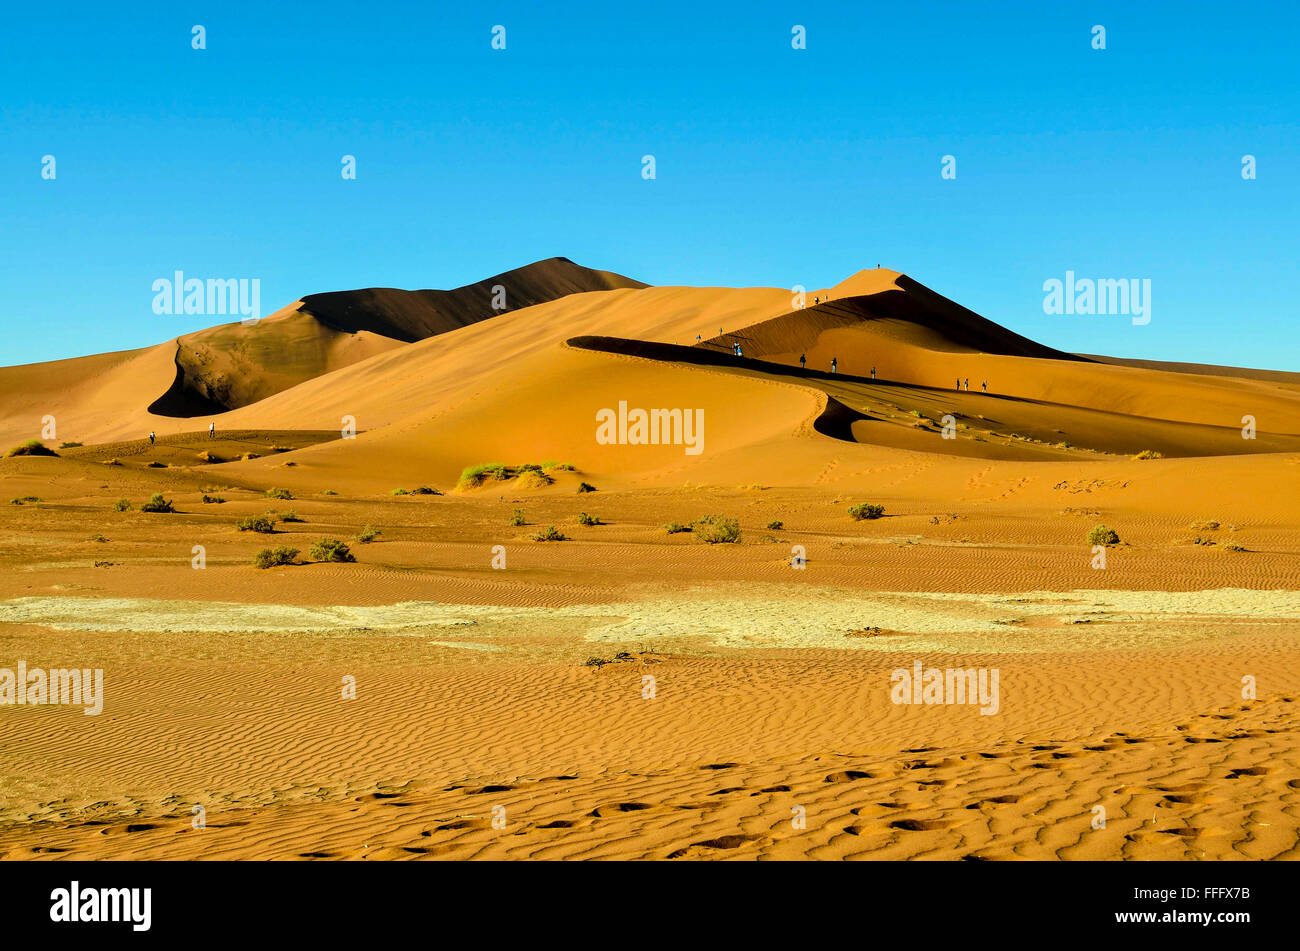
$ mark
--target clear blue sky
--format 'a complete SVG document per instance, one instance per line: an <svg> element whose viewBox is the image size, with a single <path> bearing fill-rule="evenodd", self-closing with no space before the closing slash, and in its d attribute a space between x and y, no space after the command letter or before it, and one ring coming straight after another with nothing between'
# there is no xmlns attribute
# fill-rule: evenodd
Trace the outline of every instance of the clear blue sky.
<svg viewBox="0 0 1300 951"><path fill-rule="evenodd" d="M864 267L891 266L1014 330L1064 350L1298 370L1300 311L1300 4L1289 2L1046 2L768 3L323 3L284 8L270 3L9 4L0 37L0 308L6 365L152 344L221 320L154 315L151 282L181 268L188 276L260 278L263 315L306 293L363 286L451 287L554 254L657 284L827 286ZM1082 277L1151 279L1152 323L1136 328L1128 319L1044 315L1042 283L1070 269ZM340 178L342 155L357 156L357 181ZM641 155L656 155L657 180L641 179ZM192 25L207 27L207 50L191 50ZM1257 156L1258 179L1242 180L1241 157ZM41 180L41 156L56 156L57 179ZM942 155L957 157L957 179L940 178ZM807 27L807 50L791 50L793 25ZM494 24L506 26L507 50L490 49ZM1106 51L1090 48L1093 25L1106 26Z"/></svg>

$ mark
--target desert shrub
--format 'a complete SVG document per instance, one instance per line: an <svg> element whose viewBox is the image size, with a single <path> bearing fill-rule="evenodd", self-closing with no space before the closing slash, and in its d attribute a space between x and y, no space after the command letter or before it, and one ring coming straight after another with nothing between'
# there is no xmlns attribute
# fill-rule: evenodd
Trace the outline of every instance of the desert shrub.
<svg viewBox="0 0 1300 951"><path fill-rule="evenodd" d="M66 449L75 448L83 446L83 443L78 441L65 441L60 444L59 449Z"/></svg>
<svg viewBox="0 0 1300 951"><path fill-rule="evenodd" d="M283 521L290 523L305 523L306 520L298 516L293 508L279 518Z"/></svg>
<svg viewBox="0 0 1300 951"><path fill-rule="evenodd" d="M1192 523L1190 527L1192 530L1205 531L1216 531L1221 527L1218 521L1209 520L1211 521L1205 521Z"/></svg>
<svg viewBox="0 0 1300 951"><path fill-rule="evenodd" d="M280 488L271 488L265 491L265 497L269 499L284 500L292 500L294 497L289 490Z"/></svg>
<svg viewBox="0 0 1300 951"><path fill-rule="evenodd" d="M340 540L332 538L322 538L311 546L309 553L313 560L325 562L354 562L355 558L351 553L347 544Z"/></svg>
<svg viewBox="0 0 1300 951"><path fill-rule="evenodd" d="M467 467L463 470L457 485L458 489L476 488L489 480L503 480L507 478L506 467L498 462Z"/></svg>
<svg viewBox="0 0 1300 951"><path fill-rule="evenodd" d="M583 525L588 526L594 526L603 524L600 518L583 511L578 517L578 522Z"/></svg>
<svg viewBox="0 0 1300 951"><path fill-rule="evenodd" d="M584 481L579 484L577 491L579 494L593 492L597 491L595 487L589 483Z"/></svg>
<svg viewBox="0 0 1300 951"><path fill-rule="evenodd" d="M221 504L225 502L224 498L218 496L214 496L206 494L201 495L201 502L204 504Z"/></svg>
<svg viewBox="0 0 1300 951"><path fill-rule="evenodd" d="M422 486L412 490L412 494L421 495L432 495L439 496L443 494L442 492L436 489L425 486Z"/></svg>
<svg viewBox="0 0 1300 951"><path fill-rule="evenodd" d="M257 568L264 569L276 566L292 564L300 550L287 546L279 546L273 549L266 548L259 551L254 557L254 564Z"/></svg>
<svg viewBox="0 0 1300 951"><path fill-rule="evenodd" d="M778 531L783 529L783 522L779 520L773 520L766 525L767 529L773 531Z"/></svg>
<svg viewBox="0 0 1300 951"><path fill-rule="evenodd" d="M522 526L526 524L525 512L521 509L515 509L512 514L508 523L512 526Z"/></svg>
<svg viewBox="0 0 1300 951"><path fill-rule="evenodd" d="M401 496L410 494L409 490L402 488L397 488L390 491L390 494L394 496Z"/></svg>
<svg viewBox="0 0 1300 951"><path fill-rule="evenodd" d="M881 517L884 512L884 506L868 503L860 503L852 506L848 509L848 513L854 520L862 520L875 519Z"/></svg>
<svg viewBox="0 0 1300 951"><path fill-rule="evenodd" d="M319 494L330 496L334 496L338 494L337 492L331 489L325 489Z"/></svg>
<svg viewBox="0 0 1300 951"><path fill-rule="evenodd" d="M224 458L207 450L204 450L196 454L196 458L202 463L221 463L226 461Z"/></svg>
<svg viewBox="0 0 1300 951"><path fill-rule="evenodd" d="M248 461L254 459L260 458L260 454L251 451L240 454L240 461Z"/></svg>
<svg viewBox="0 0 1300 951"><path fill-rule="evenodd" d="M724 520L725 516L718 514L707 514L695 520L695 525L709 525Z"/></svg>
<svg viewBox="0 0 1300 951"><path fill-rule="evenodd" d="M383 532L369 525L366 525L362 530L355 538L360 543L370 543Z"/></svg>
<svg viewBox="0 0 1300 951"><path fill-rule="evenodd" d="M548 460L540 464L539 468L545 470L572 471L576 471L574 466L567 463L559 463L552 460Z"/></svg>
<svg viewBox="0 0 1300 951"><path fill-rule="evenodd" d="M275 519L265 516L250 516L237 522L236 528L240 531L250 531L264 534L275 532Z"/></svg>
<svg viewBox="0 0 1300 951"><path fill-rule="evenodd" d="M554 525L549 525L544 529L532 534L531 538L535 541L543 542L552 541L561 541L568 540L567 536L558 531Z"/></svg>
<svg viewBox="0 0 1300 951"><path fill-rule="evenodd" d="M11 449L6 453L6 457L25 456L58 456L57 452L45 446L40 440L30 439Z"/></svg>
<svg viewBox="0 0 1300 951"><path fill-rule="evenodd" d="M682 524L675 521L665 525L664 528L667 534L672 534L690 532L692 531L691 526Z"/></svg>
<svg viewBox="0 0 1300 951"><path fill-rule="evenodd" d="M700 538L708 544L729 543L739 542L741 535L737 519L719 518L706 524L697 533Z"/></svg>
<svg viewBox="0 0 1300 951"><path fill-rule="evenodd" d="M1235 543L1230 543L1223 546L1224 550L1235 552L1245 552L1249 550Z"/></svg>
<svg viewBox="0 0 1300 951"><path fill-rule="evenodd" d="M175 512L171 500L165 499L162 493L154 493L148 502L142 504L140 508L141 512L158 513L171 513Z"/></svg>
<svg viewBox="0 0 1300 951"><path fill-rule="evenodd" d="M1103 524L1099 524L1092 528L1087 535L1087 541L1089 545L1113 546L1120 544L1120 539L1116 532Z"/></svg>
<svg viewBox="0 0 1300 951"><path fill-rule="evenodd" d="M553 478L537 468L528 468L521 471L516 482L520 488L529 489L544 488L554 483Z"/></svg>
<svg viewBox="0 0 1300 951"><path fill-rule="evenodd" d="M128 511L132 508L130 501L124 498L121 498L114 503L113 510L119 512Z"/></svg>
<svg viewBox="0 0 1300 951"><path fill-rule="evenodd" d="M1144 450L1131 457L1134 461L1139 460L1160 459L1164 457L1161 452L1153 450Z"/></svg>

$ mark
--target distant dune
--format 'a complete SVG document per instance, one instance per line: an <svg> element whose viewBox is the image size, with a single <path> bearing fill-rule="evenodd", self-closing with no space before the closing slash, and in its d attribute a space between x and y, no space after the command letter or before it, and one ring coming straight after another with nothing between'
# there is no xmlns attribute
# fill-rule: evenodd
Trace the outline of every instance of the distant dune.
<svg viewBox="0 0 1300 951"><path fill-rule="evenodd" d="M39 435L42 415L56 415L61 437L96 444L197 430L213 420L220 430L338 430L345 418L355 419L370 465L358 467L351 442L325 442L302 450L298 476L379 485L395 479L452 482L466 464L564 457L615 483L727 477L745 471L779 473L796 483L817 478L829 449L821 440L952 456L1030 461L1097 460L1149 451L1172 457L1300 451L1300 377L1290 374L1148 363L1062 353L1014 333L893 270L866 270L798 302L787 289L655 287L555 257L451 291L361 290L310 295L253 326L222 325L153 348L0 370L6 441ZM597 446L594 415L622 401L635 406L703 409L708 452L687 456L680 445ZM273 463L256 459L229 465L252 473ZM507 310L491 309L495 286L505 287ZM1241 438L1246 419L1254 419L1256 439Z"/></svg>

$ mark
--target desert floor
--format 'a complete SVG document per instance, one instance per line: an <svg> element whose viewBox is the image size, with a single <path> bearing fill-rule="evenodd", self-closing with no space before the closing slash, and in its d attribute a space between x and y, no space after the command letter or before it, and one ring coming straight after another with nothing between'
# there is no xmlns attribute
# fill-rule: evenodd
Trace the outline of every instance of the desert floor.
<svg viewBox="0 0 1300 951"><path fill-rule="evenodd" d="M1262 859L1300 856L1300 516L1284 490L1300 473L1300 456L1043 462L903 456L870 472L871 496L837 486L833 460L823 481L799 488L745 484L600 489L599 473L563 472L546 492L522 492L510 483L439 495L392 495L292 467L260 470L194 465L195 435L148 451L138 443L0 463L0 666L103 668L104 712L91 717L75 706L0 706L0 856L7 858L595 858ZM891 671L924 667L997 668L1001 693L996 714L971 705L893 704ZM322 535L351 539L367 524L383 531L371 544L350 543L357 563L252 567L255 550L284 543L304 552ZM662 527L716 513L740 519L741 542L715 545ZM250 432L217 443L214 452L270 451L295 434ZM298 515L269 536L235 530L236 520L273 509ZM1098 570L1083 536L1100 521L1123 537ZM175 500L176 514L143 514L138 505L156 490ZM885 518L855 522L845 511L858 500L885 504ZM531 534L552 523L570 540L539 543ZM265 489L292 481L293 500L268 500ZM167 469L146 467L149 456L171 454ZM600 490L576 495L576 480L591 478ZM579 525L584 510L605 524ZM807 567L790 565L799 545Z"/></svg>

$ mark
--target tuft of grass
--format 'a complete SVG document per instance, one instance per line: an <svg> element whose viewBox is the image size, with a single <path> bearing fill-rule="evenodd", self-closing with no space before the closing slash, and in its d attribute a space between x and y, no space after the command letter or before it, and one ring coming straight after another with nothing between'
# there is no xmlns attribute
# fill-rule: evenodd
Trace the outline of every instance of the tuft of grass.
<svg viewBox="0 0 1300 951"><path fill-rule="evenodd" d="M390 495L397 496L401 496L410 494L409 490L402 488L397 488L390 491Z"/></svg>
<svg viewBox="0 0 1300 951"><path fill-rule="evenodd" d="M507 465L499 463L489 463L466 467L462 472L455 489L462 491L477 488L491 481L505 481L519 478L521 487L528 488L539 488L552 484L555 480L547 474L547 470L559 470L576 471L572 465L549 462L540 464L528 463L516 465Z"/></svg>
<svg viewBox="0 0 1300 951"><path fill-rule="evenodd" d="M440 496L444 493L436 489L425 486L422 486L412 490L412 494L419 495L431 495Z"/></svg>
<svg viewBox="0 0 1300 951"><path fill-rule="evenodd" d="M1144 450L1130 457L1134 461L1154 459L1159 459L1163 458L1163 453L1153 450Z"/></svg>
<svg viewBox="0 0 1300 951"><path fill-rule="evenodd" d="M724 517L716 517L711 521L703 524L696 534L707 544L736 543L740 541L741 535L738 520Z"/></svg>
<svg viewBox="0 0 1300 951"><path fill-rule="evenodd" d="M867 503L859 503L852 506L848 509L848 514L855 520L866 520L879 518L884 514L884 509L883 505Z"/></svg>
<svg viewBox="0 0 1300 951"><path fill-rule="evenodd" d="M77 448L83 446L83 443L78 441L65 441L60 444L59 449L64 449Z"/></svg>
<svg viewBox="0 0 1300 951"><path fill-rule="evenodd" d="M512 526L522 526L526 524L525 512L521 509L515 509L512 514L508 522Z"/></svg>
<svg viewBox="0 0 1300 951"><path fill-rule="evenodd" d="M383 532L367 524L360 533L355 536L356 541L363 544L370 543Z"/></svg>
<svg viewBox="0 0 1300 951"><path fill-rule="evenodd" d="M532 540L542 542L569 540L568 537L559 532L554 525L549 525L544 529L534 533L531 536Z"/></svg>
<svg viewBox="0 0 1300 951"><path fill-rule="evenodd" d="M142 504L140 508L141 512L158 513L174 513L175 511L171 500L165 499L162 493L154 493L148 502Z"/></svg>
<svg viewBox="0 0 1300 951"><path fill-rule="evenodd" d="M675 521L665 525L664 528L667 534L672 534L690 532L692 531L692 527L688 525L684 525Z"/></svg>
<svg viewBox="0 0 1300 951"><path fill-rule="evenodd" d="M288 489L276 488L271 488L265 491L265 497L269 499L284 500L293 500L294 496Z"/></svg>
<svg viewBox="0 0 1300 951"><path fill-rule="evenodd" d="M129 511L132 507L130 501L124 498L120 498L114 503L113 508L114 511L119 512Z"/></svg>
<svg viewBox="0 0 1300 951"><path fill-rule="evenodd" d="M6 457L27 456L48 456L57 457L58 453L44 445L40 440L30 439L11 449L6 453Z"/></svg>
<svg viewBox="0 0 1300 951"><path fill-rule="evenodd" d="M206 504L221 504L226 501L223 497L204 494L201 497L201 503Z"/></svg>
<svg viewBox="0 0 1300 951"><path fill-rule="evenodd" d="M334 496L338 494L337 492L331 489L322 490L320 494L330 496Z"/></svg>
<svg viewBox="0 0 1300 951"><path fill-rule="evenodd" d="M578 520L579 524L587 526L595 526L603 524L600 518L585 512L579 513Z"/></svg>
<svg viewBox="0 0 1300 951"><path fill-rule="evenodd" d="M1090 529L1087 535L1087 541L1089 545L1094 546L1100 545L1108 547L1120 544L1120 539L1117 533L1103 524L1099 524Z"/></svg>
<svg viewBox="0 0 1300 951"><path fill-rule="evenodd" d="M1225 550L1235 552L1246 552L1249 550L1244 547L1234 543L1230 543L1221 547Z"/></svg>
<svg viewBox="0 0 1300 951"><path fill-rule="evenodd" d="M573 465L566 463L560 463L553 460L549 460L540 464L539 468L545 470L570 471L576 471Z"/></svg>
<svg viewBox="0 0 1300 951"><path fill-rule="evenodd" d="M596 487L586 481L580 483L577 489L578 494L593 492L597 491Z"/></svg>
<svg viewBox="0 0 1300 951"><path fill-rule="evenodd" d="M97 534L87 539L90 541L100 543L106 543L110 540L101 534Z"/></svg>
<svg viewBox="0 0 1300 951"><path fill-rule="evenodd" d="M265 569L277 566L293 564L296 557L299 553L298 549L287 546L279 546L273 549L269 548L262 549L254 556L253 563L258 569Z"/></svg>
<svg viewBox="0 0 1300 951"><path fill-rule="evenodd" d="M313 560L324 562L355 562L355 558L351 553L348 545L343 541L332 538L322 538L311 546L309 553Z"/></svg>
<svg viewBox="0 0 1300 951"><path fill-rule="evenodd" d="M275 520L266 516L251 516L237 521L236 526L239 531L250 531L265 534L273 533L275 530Z"/></svg>
<svg viewBox="0 0 1300 951"><path fill-rule="evenodd" d="M284 522L291 523L304 523L307 521L296 514L296 510L291 509L279 518Z"/></svg>
<svg viewBox="0 0 1300 951"><path fill-rule="evenodd" d="M773 531L779 531L783 529L783 522L779 520L773 520L766 525L767 529Z"/></svg>

